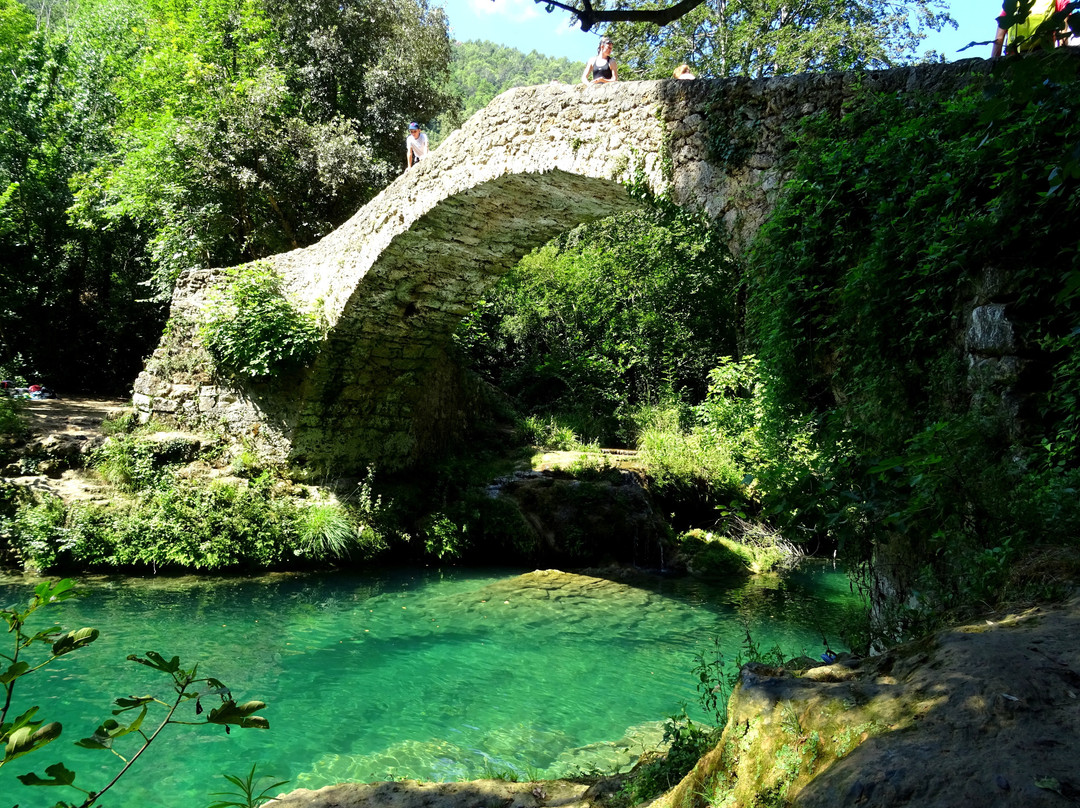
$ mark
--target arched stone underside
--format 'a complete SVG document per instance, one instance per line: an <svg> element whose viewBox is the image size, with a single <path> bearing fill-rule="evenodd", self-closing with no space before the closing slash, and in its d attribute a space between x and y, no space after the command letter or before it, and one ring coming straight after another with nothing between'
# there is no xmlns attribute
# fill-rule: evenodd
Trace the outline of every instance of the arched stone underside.
<svg viewBox="0 0 1080 808"><path fill-rule="evenodd" d="M857 91L920 93L960 86L989 63L973 61L859 74L814 74L768 80L626 82L596 86L552 85L517 89L501 95L449 137L417 167L405 173L343 225L314 246L269 259L283 279L287 296L301 308L318 312L326 333L316 360L300 373L261 384L242 384L216 377L197 336L207 299L224 281L223 270L188 271L177 283L166 333L135 385L134 402L142 417L156 416L246 437L268 456L345 473L373 463L386 468L404 468L464 432L475 404L471 385L449 356L452 331L492 284L530 250L578 224L616 213L638 204L626 188L629 183L701 211L726 228L732 250L739 253L768 215L784 178L791 133L800 117L838 109Z"/></svg>
<svg viewBox="0 0 1080 808"><path fill-rule="evenodd" d="M554 170L544 174L508 174L471 189L437 206L398 236L382 252L345 305L322 350L304 380L292 440L293 455L306 461L332 459L346 465L357 446L363 446L366 461L394 465L397 458L411 459L439 447L447 437L463 433L470 411L468 389L447 352L453 330L488 288L517 263L525 253L582 222L609 215L634 205L622 185ZM342 435L353 443L339 459Z"/></svg>

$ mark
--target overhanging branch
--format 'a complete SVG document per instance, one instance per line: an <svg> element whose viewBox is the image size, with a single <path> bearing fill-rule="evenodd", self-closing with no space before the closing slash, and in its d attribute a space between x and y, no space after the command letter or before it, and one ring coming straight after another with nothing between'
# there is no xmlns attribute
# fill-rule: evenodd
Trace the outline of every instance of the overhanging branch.
<svg viewBox="0 0 1080 808"><path fill-rule="evenodd" d="M594 9L591 0L581 0L581 6L567 4L553 0L533 0L538 4L561 9L570 13L579 19L582 31L589 31L596 23L613 22L644 22L663 26L680 18L702 4L705 0L682 0L674 5L658 9L626 10L628 9L602 10Z"/></svg>

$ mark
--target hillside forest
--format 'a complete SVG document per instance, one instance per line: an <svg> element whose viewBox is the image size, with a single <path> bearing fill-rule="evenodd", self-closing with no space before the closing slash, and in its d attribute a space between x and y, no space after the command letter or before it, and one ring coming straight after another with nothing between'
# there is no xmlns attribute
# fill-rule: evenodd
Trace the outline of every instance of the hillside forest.
<svg viewBox="0 0 1080 808"><path fill-rule="evenodd" d="M889 602L904 593L934 593L902 619L914 624L946 606L1056 596L1076 572L1078 453L1078 182L1077 59L1059 51L1002 63L962 93L907 102L867 96L840 114L808 118L790 157L792 177L773 217L744 255L728 255L719 225L654 198L644 210L579 227L530 254L464 318L454 340L462 360L497 393L514 441L572 450L603 446L635 449L680 541L700 541L703 530L747 543L778 534L805 552L843 557L860 570L890 564ZM45 383L57 391L125 394L161 332L172 283L188 267L236 265L314 242L352 214L401 171L406 122L423 121L436 140L498 92L521 83L579 80L580 66L479 42L451 43L442 11L415 0L359 0L346 6L321 0L87 0L47 5L0 1L0 108L0 372L7 379ZM0 544L9 562L39 567L249 569L386 557L484 560L512 550L505 521L475 491L484 447L436 465L422 503L373 474L351 499L318 509L277 499L290 473L240 455L232 466L250 485L201 489L140 445L132 424L122 424L93 463L122 494L110 506L66 504L4 488ZM785 39L754 49L753 10L735 4L747 57L737 66L681 53L703 75L776 75L803 69L882 67L916 61L921 30L949 22L940 5L897 19L886 3L869 3L858 19L834 12L854 49L818 50L814 62L778 60ZM964 342L973 307L999 305L1016 333L1007 355L976 363ZM611 34L628 48L627 77L644 76L676 54L665 43L650 67L644 47L659 31L612 26ZM794 42L834 11L825 5L782 31ZM17 406L0 398L6 430L17 430ZM724 21L693 20L715 39Z"/></svg>

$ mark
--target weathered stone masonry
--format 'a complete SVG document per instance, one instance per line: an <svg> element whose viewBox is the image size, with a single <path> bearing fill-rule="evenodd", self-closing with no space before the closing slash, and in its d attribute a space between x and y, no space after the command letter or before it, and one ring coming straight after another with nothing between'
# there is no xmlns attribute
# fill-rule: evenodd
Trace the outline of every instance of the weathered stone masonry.
<svg viewBox="0 0 1080 808"><path fill-rule="evenodd" d="M595 86L554 84L508 91L479 112L415 168L402 175L340 228L313 246L273 257L272 264L283 275L288 296L301 307L318 311L327 327L323 345L312 365L294 376L242 387L214 376L196 335L207 296L223 278L222 270L195 270L182 275L174 294L169 327L134 387L134 402L141 414L245 436L268 456L346 472L371 463L387 468L408 466L464 430L471 406L470 387L448 354L449 338L458 322L493 283L527 252L577 224L614 214L637 204L625 184L639 184L725 224L733 251L740 251L769 214L784 179L784 159L795 123L804 116L838 110L857 92L922 93L960 86L989 67L982 59L963 62L866 73L808 74L777 79L626 82Z"/></svg>

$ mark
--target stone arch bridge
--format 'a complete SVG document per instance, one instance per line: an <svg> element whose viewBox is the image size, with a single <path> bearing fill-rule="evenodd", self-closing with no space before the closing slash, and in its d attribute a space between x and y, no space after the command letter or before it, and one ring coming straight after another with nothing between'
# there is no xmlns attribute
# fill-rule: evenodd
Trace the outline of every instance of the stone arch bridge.
<svg viewBox="0 0 1080 808"><path fill-rule="evenodd" d="M198 344L198 325L209 295L225 281L223 269L194 270L182 275L174 292L169 327L134 386L134 403L142 418L152 416L247 437L263 454L316 469L350 472L371 463L389 469L408 466L465 433L477 404L476 389L451 358L450 343L455 326L492 285L526 253L569 228L641 204L628 187L640 188L703 211L726 228L731 249L738 254L769 214L784 179L791 134L799 117L838 110L858 92L923 93L955 88L988 69L988 61L969 61L865 73L807 74L776 79L625 82L595 86L554 84L508 91L472 117L416 167L406 172L338 229L313 246L272 257L288 297L301 308L318 312L326 333L312 365L297 373L265 383L242 385L216 376L206 353Z"/></svg>

